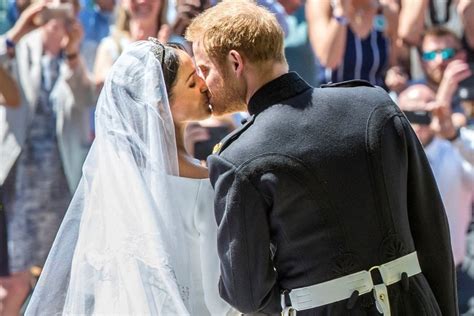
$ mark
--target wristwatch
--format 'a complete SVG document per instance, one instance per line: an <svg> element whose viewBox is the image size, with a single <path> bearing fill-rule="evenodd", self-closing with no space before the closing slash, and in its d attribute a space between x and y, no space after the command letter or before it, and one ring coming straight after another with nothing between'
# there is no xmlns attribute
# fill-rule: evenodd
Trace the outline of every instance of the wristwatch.
<svg viewBox="0 0 474 316"><path fill-rule="evenodd" d="M15 48L15 44L11 39L7 38L5 39L6 47L10 49L14 49Z"/></svg>
<svg viewBox="0 0 474 316"><path fill-rule="evenodd" d="M13 41L7 37L5 40L6 50L7 54L10 58L14 58L15 56L15 45L16 45L14 41Z"/></svg>
<svg viewBox="0 0 474 316"><path fill-rule="evenodd" d="M348 25L349 22L347 18L344 16L343 15L339 16L333 15L333 17L339 24L344 26Z"/></svg>
<svg viewBox="0 0 474 316"><path fill-rule="evenodd" d="M338 23L339 24L345 26L349 24L347 17L342 14L341 10L336 8L340 8L340 1L336 0L331 0L330 3L331 8L332 12L332 16Z"/></svg>
<svg viewBox="0 0 474 316"><path fill-rule="evenodd" d="M455 133L451 138L447 138L448 141L452 142L456 140L461 136L461 132L459 126L457 129L456 127L456 131Z"/></svg>

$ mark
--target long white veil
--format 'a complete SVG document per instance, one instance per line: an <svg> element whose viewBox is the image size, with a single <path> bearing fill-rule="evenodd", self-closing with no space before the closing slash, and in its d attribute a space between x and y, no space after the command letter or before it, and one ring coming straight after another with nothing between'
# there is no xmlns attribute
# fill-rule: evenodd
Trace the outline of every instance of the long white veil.
<svg viewBox="0 0 474 316"><path fill-rule="evenodd" d="M154 44L148 41L142 41L130 45L112 67L98 101L96 113L96 137L83 167L83 176L58 233L26 312L27 315L88 314L119 314L188 315L186 296L187 285L179 280L189 271L175 271L176 262L189 259L185 246L182 225L173 212L172 200L179 197L173 196L167 184L170 176L178 175L178 164L173 123L160 64L151 51Z"/></svg>

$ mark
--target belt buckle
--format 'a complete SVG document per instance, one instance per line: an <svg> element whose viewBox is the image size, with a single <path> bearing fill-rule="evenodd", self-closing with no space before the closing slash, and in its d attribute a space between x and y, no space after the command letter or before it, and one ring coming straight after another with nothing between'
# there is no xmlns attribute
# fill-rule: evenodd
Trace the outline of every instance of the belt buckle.
<svg viewBox="0 0 474 316"><path fill-rule="evenodd" d="M371 272L375 270L378 270L381 278L382 283L386 284L384 283L386 282L384 274L382 270L384 268L380 265L376 265L376 266L371 267L368 271L372 280L374 284L375 285L376 285L372 276L372 274Z"/></svg>
<svg viewBox="0 0 474 316"><path fill-rule="evenodd" d="M372 267L368 270L371 278L372 278L371 272L374 270L378 270L382 279L382 283L376 285L374 284L373 294L375 299L375 304L378 311L383 315L389 316L391 315L389 298L387 288L385 282L384 277L381 270L381 266L377 265Z"/></svg>
<svg viewBox="0 0 474 316"><path fill-rule="evenodd" d="M282 312L282 316L296 316L297 314L297 310L294 308L290 306L286 307L285 307Z"/></svg>

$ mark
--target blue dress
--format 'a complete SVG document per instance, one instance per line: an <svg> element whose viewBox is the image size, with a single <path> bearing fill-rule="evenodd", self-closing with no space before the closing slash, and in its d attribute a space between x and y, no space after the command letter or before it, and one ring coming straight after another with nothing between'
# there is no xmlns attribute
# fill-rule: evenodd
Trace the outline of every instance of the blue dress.
<svg viewBox="0 0 474 316"><path fill-rule="evenodd" d="M50 100L50 94L56 82L59 71L60 59L43 56L42 63L42 77L41 88L35 112L30 124L27 138L18 159L5 184L5 202L7 218L8 246L11 272L24 271L33 266L43 266L49 251L71 198L67 182L61 162L56 133L56 116Z"/></svg>
<svg viewBox="0 0 474 316"><path fill-rule="evenodd" d="M373 84L380 86L385 87L384 78L388 66L390 41L383 32L385 27L384 23L384 19L382 15L377 15L374 19L374 27L368 36L364 39L362 39L352 32L351 28L347 26L347 33L346 48L343 61L339 67L333 70L329 68L321 67L320 78L320 83L339 82L354 79L363 79L368 81Z"/></svg>

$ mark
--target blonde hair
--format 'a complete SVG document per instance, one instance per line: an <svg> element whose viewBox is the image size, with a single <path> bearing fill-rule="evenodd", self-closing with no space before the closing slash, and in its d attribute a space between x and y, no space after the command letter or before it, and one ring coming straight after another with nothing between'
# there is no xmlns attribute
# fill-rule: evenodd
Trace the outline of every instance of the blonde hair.
<svg viewBox="0 0 474 316"><path fill-rule="evenodd" d="M252 62L259 62L272 60L280 62L286 62L284 54L284 33L274 15L264 8L249 0L224 0L215 6L205 11L194 19L186 30L185 36L188 41L195 42L202 42L204 48L209 57L222 64L230 50L235 50L242 54Z"/></svg>

